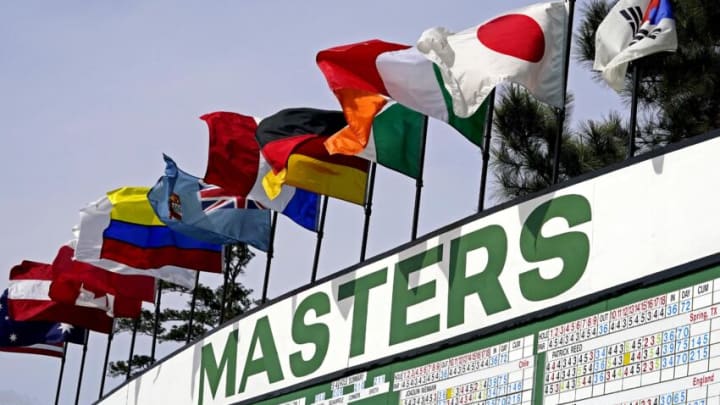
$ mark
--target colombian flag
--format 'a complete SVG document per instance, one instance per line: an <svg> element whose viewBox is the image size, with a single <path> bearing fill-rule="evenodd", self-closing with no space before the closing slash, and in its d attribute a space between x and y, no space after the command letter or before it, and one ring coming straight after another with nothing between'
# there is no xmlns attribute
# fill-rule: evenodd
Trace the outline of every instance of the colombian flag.
<svg viewBox="0 0 720 405"><path fill-rule="evenodd" d="M148 200L147 195L149 187L124 187L108 193L108 198L112 205L109 224L103 233L102 258L124 263L129 266L140 269L150 269L170 265L201 271L221 272L221 245L202 242L174 231L168 227L157 217Z"/></svg>

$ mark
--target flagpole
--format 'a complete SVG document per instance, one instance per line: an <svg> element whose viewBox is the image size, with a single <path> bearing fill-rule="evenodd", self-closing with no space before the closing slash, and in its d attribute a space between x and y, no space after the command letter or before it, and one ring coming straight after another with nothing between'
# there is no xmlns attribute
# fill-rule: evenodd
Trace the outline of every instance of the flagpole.
<svg viewBox="0 0 720 405"><path fill-rule="evenodd" d="M78 405L80 396L82 381L83 376L86 357L87 352L87 348L89 336L89 332L86 328L85 334L81 363L78 380L76 392L75 405Z"/></svg>
<svg viewBox="0 0 720 405"><path fill-rule="evenodd" d="M635 140L637 133L637 120L638 100L638 96L640 80L640 71L637 61L631 64L633 69L632 72L633 82L631 104L630 126L630 130L628 142L628 153L627 157L630 158L634 156L636 148Z"/></svg>
<svg viewBox="0 0 720 405"><path fill-rule="evenodd" d="M569 72L570 53L572 41L572 34L575 4L575 0L567 0L569 4L568 25L565 41L565 65L564 69L563 102L563 106L557 110L557 125L558 125L554 148L554 157L552 175L552 184L557 184L559 177L559 165L561 145L563 132L566 116L566 108L567 88Z"/></svg>
<svg viewBox="0 0 720 405"><path fill-rule="evenodd" d="M316 245L314 258L312 271L311 276L311 283L316 281L318 267L322 241L324 234L324 230L325 220L329 197L325 196L320 196L323 200L319 225L317 233L316 241Z"/></svg>
<svg viewBox="0 0 720 405"><path fill-rule="evenodd" d="M100 386L98 399L102 399L104 388L106 378L107 368L109 360L111 345L114 334L114 318L113 320L113 325L108 335L105 355L103 368Z"/></svg>
<svg viewBox="0 0 720 405"><path fill-rule="evenodd" d="M156 304L155 305L155 310L154 319L153 332L150 357L151 357L151 362L155 363L155 356L156 348L157 336L160 320L160 312L162 292L162 281L159 281L158 283Z"/></svg>
<svg viewBox="0 0 720 405"><path fill-rule="evenodd" d="M495 89L493 89L486 99L487 109L484 134L483 159L481 171L481 178L479 194L478 208L478 212L482 212L484 209L485 198L486 194L488 166L490 157L490 149L493 124L493 120L495 97Z"/></svg>
<svg viewBox="0 0 720 405"><path fill-rule="evenodd" d="M267 300L269 280L271 265L272 260L274 251L274 242L277 224L278 212L273 210L270 238L270 242L266 256L266 266L264 278L262 294L261 303L265 303Z"/></svg>
<svg viewBox="0 0 720 405"><path fill-rule="evenodd" d="M64 371L66 357L67 347L67 343L66 341L63 345L63 351L61 359L61 363L59 373L58 381L57 385L55 401L55 405L59 405L59 399L61 390L62 382Z"/></svg>
<svg viewBox="0 0 720 405"><path fill-rule="evenodd" d="M412 228L411 235L411 240L417 239L418 224L421 199L421 194L423 186L424 165L426 144L427 138L428 116L425 114L423 122L422 139L420 153L419 172L416 181L416 189Z"/></svg>
<svg viewBox="0 0 720 405"><path fill-rule="evenodd" d="M188 331L186 339L186 345L190 342L192 338L192 333L193 321L196 303L199 284L199 278L200 272L197 270L195 280L195 286L193 290L190 309L188 325Z"/></svg>
<svg viewBox="0 0 720 405"><path fill-rule="evenodd" d="M370 166L369 176L368 181L367 196L365 204L365 219L361 247L360 262L364 261L366 256L366 252L368 237L369 230L370 218L372 211L372 202L374 190L375 176L376 168L376 164L374 161Z"/></svg>
<svg viewBox="0 0 720 405"><path fill-rule="evenodd" d="M126 380L129 380L131 376L132 361L134 353L134 349L137 331L142 313L141 313L140 317L136 318L133 323L133 326L131 342L128 361L127 366L128 367L126 375Z"/></svg>
<svg viewBox="0 0 720 405"><path fill-rule="evenodd" d="M220 311L219 318L219 322L218 326L223 324L225 319L225 309L227 297L227 289L229 274L230 267L230 263L232 259L232 246L228 244L223 246L224 257L223 274L223 283L221 301Z"/></svg>

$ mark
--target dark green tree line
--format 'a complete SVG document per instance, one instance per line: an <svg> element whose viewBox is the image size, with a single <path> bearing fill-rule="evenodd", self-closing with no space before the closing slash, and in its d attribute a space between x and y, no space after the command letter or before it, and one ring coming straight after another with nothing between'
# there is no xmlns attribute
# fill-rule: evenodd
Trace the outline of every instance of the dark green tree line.
<svg viewBox="0 0 720 405"><path fill-rule="evenodd" d="M639 96L640 106L638 137L635 141L639 148L639 153L706 132L720 127L720 26L714 23L720 15L720 9L711 2L689 0L673 3L678 34L678 52L653 55L636 62L641 73ZM494 136L498 138L493 149L493 162L495 177L502 189L503 197L509 199L541 190L551 184L553 151L557 127L554 109L537 101L520 87L510 86L499 96L496 107ZM560 168L560 181L621 161L626 157L629 129L628 121L616 112L609 111L605 117L580 123L575 129L565 124L561 145ZM582 17L574 36L573 57L588 70L592 68L595 52L595 31L615 2L603 0L592 0L580 10ZM631 94L631 76L628 72L625 90L618 95L629 107ZM600 86L605 86L597 71L595 77Z"/></svg>

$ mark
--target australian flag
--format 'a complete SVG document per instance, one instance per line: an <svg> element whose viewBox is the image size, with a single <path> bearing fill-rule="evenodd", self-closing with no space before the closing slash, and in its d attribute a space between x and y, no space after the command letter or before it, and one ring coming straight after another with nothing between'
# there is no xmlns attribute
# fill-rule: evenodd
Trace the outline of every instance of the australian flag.
<svg viewBox="0 0 720 405"><path fill-rule="evenodd" d="M62 357L64 342L83 344L86 330L65 323L43 322L38 321L28 322L13 321L8 311L7 298L9 291L5 290L0 298L0 351L37 354L46 355L56 357Z"/></svg>

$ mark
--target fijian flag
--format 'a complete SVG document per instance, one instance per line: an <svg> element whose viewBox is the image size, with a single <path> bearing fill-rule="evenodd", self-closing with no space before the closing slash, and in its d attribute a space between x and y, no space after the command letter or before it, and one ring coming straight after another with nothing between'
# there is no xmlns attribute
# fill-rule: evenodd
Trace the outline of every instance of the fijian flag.
<svg viewBox="0 0 720 405"><path fill-rule="evenodd" d="M164 156L166 167L165 173L148 193L148 200L158 218L170 228L175 231L201 241L220 244L246 243L262 251L268 251L270 240L270 211L243 195L239 195L215 185L210 185L198 178L181 170L169 156Z"/></svg>
<svg viewBox="0 0 720 405"><path fill-rule="evenodd" d="M652 54L665 51L675 51L677 47L677 36L672 8L669 0L620 0L610 11L607 17L602 21L596 33L596 40L594 69L602 72L603 77L614 90L619 91L623 89L628 63Z"/></svg>
<svg viewBox="0 0 720 405"><path fill-rule="evenodd" d="M8 292L6 289L0 298L0 351L9 352L38 354L56 357L62 357L64 342L82 344L84 340L85 330L66 323L31 321L13 321L8 311L7 298Z"/></svg>

